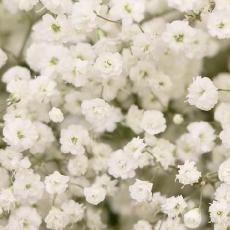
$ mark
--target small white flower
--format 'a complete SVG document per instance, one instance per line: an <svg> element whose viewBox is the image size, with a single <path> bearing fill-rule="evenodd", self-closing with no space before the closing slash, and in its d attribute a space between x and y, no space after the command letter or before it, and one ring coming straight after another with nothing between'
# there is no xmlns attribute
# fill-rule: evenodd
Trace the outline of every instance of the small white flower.
<svg viewBox="0 0 230 230"><path fill-rule="evenodd" d="M63 121L64 119L64 118L63 114L61 110L55 107L53 107L49 112L49 116L50 120L56 123L59 123Z"/></svg>
<svg viewBox="0 0 230 230"><path fill-rule="evenodd" d="M229 125L225 125L222 131L220 132L219 136L221 140L223 145L228 149L230 149L230 145L229 141L230 135L230 127Z"/></svg>
<svg viewBox="0 0 230 230"><path fill-rule="evenodd" d="M187 99L189 103L189 104L193 105L202 110L208 111L209 110L210 110L217 104L218 100L218 90L211 80L209 78L205 77L203 77L203 78L199 76L194 79L193 83L189 86L188 91Z"/></svg>
<svg viewBox="0 0 230 230"><path fill-rule="evenodd" d="M84 209L85 209L82 204L80 204L72 200L69 200L62 204L61 208L65 214L68 217L69 221L67 222L74 224L72 223L76 223L82 220L84 216Z"/></svg>
<svg viewBox="0 0 230 230"><path fill-rule="evenodd" d="M40 226L42 222L41 216L38 213L36 209L29 206L22 206L17 209L14 210L10 216L9 221L7 227L7 229L11 229L13 230L15 229L20 230L24 230L26 225L27 230L28 229L39 229Z"/></svg>
<svg viewBox="0 0 230 230"><path fill-rule="evenodd" d="M133 229L136 230L152 230L152 226L151 225L148 221L144 220L140 220L135 224Z"/></svg>
<svg viewBox="0 0 230 230"><path fill-rule="evenodd" d="M185 213L184 218L184 222L186 227L193 229L198 228L201 223L202 219L201 212L199 208L195 208Z"/></svg>
<svg viewBox="0 0 230 230"><path fill-rule="evenodd" d="M93 185L90 187L84 188L84 194L86 198L86 201L94 205L96 205L103 201L105 199L106 195L106 190L103 188L97 185Z"/></svg>
<svg viewBox="0 0 230 230"><path fill-rule="evenodd" d="M83 126L79 125L71 125L66 128L67 129L62 129L61 132L60 142L61 144L61 151L64 153L70 153L74 155L80 155L85 153L85 147L84 147L89 141L89 136L88 132Z"/></svg>
<svg viewBox="0 0 230 230"><path fill-rule="evenodd" d="M132 156L132 155L127 153L122 150L118 150L114 152L113 152L110 157L108 161L108 173L116 178L122 177L120 178L124 179L131 178L135 176L135 170L138 166L136 161L135 160Z"/></svg>
<svg viewBox="0 0 230 230"><path fill-rule="evenodd" d="M99 73L100 77L105 78L103 79L110 77L114 77L118 78L120 74L121 76L122 70L122 56L118 53L105 53L101 55L99 55L99 56L96 60L94 67Z"/></svg>
<svg viewBox="0 0 230 230"><path fill-rule="evenodd" d="M207 25L209 32L211 35L220 39L223 39L230 38L230 17L229 10L225 10L215 10L211 13L210 14L208 18Z"/></svg>
<svg viewBox="0 0 230 230"><path fill-rule="evenodd" d="M228 184L230 184L230 158L229 158L220 165L218 171L218 176L220 180L220 181L224 182Z"/></svg>
<svg viewBox="0 0 230 230"><path fill-rule="evenodd" d="M168 216L174 218L172 217L176 217L181 214L182 214L187 206L187 205L182 196L181 195L176 197L175 196L168 198L165 201L162 205L161 208L163 213L167 214Z"/></svg>
<svg viewBox="0 0 230 230"><path fill-rule="evenodd" d="M180 165L178 166L179 170L177 175L176 176L176 180L177 178L179 182L184 185L191 185L198 182L200 177L201 177L201 173L199 172L195 166L195 162L193 161L187 161L183 164L185 165Z"/></svg>
<svg viewBox="0 0 230 230"><path fill-rule="evenodd" d="M44 190L44 185L41 181L40 175L36 174L31 170L20 170L15 176L15 180L13 184L13 190L15 197L19 203L26 204L34 204L36 203L42 198Z"/></svg>
<svg viewBox="0 0 230 230"><path fill-rule="evenodd" d="M189 25L187 21L183 21L177 20L167 24L165 32L162 34L162 38L163 40L169 47L171 49L174 51L179 52L177 51L182 51L188 47L191 42L192 39L195 34L195 30L191 27Z"/></svg>
<svg viewBox="0 0 230 230"><path fill-rule="evenodd" d="M69 160L67 167L70 174L76 176L80 176L85 174L88 168L88 158L84 155L77 155L75 156Z"/></svg>
<svg viewBox="0 0 230 230"><path fill-rule="evenodd" d="M54 172L54 173L50 175L45 177L45 185L46 191L50 194L59 194L63 193L67 189L69 180L69 177L67 176L62 175L57 171Z"/></svg>
<svg viewBox="0 0 230 230"><path fill-rule="evenodd" d="M48 229L56 230L63 229L69 224L69 219L65 212L56 207L52 207L49 212L47 216L45 218L45 222Z"/></svg>
<svg viewBox="0 0 230 230"><path fill-rule="evenodd" d="M131 198L137 201L138 202L147 202L151 200L152 196L152 188L153 184L147 181L144 181L136 179L136 181L133 185L129 186L129 190Z"/></svg>
<svg viewBox="0 0 230 230"><path fill-rule="evenodd" d="M145 2L141 0L112 0L112 6L110 10L110 16L116 20L120 20L121 18L124 22L129 23L133 21L137 21L137 22L141 21L144 17L145 6Z"/></svg>
<svg viewBox="0 0 230 230"><path fill-rule="evenodd" d="M144 111L143 117L141 121L141 128L147 133L151 135L153 135L161 133L165 131L166 127L166 121L162 112L155 110Z"/></svg>
<svg viewBox="0 0 230 230"><path fill-rule="evenodd" d="M7 56L5 52L0 48L0 68L3 67L3 64L4 66L7 60Z"/></svg>
<svg viewBox="0 0 230 230"><path fill-rule="evenodd" d="M210 217L212 222L215 223L222 223L226 221L229 218L228 215L230 211L230 207L229 206L226 202L222 201L213 201L213 202L209 207Z"/></svg>
<svg viewBox="0 0 230 230"><path fill-rule="evenodd" d="M8 143L6 144L10 145L15 150L23 151L28 149L32 147L37 139L38 138L38 134L36 128L33 123L29 120L23 119L16 119L9 122L8 121L3 129L4 140Z"/></svg>
<svg viewBox="0 0 230 230"><path fill-rule="evenodd" d="M120 122L121 118L121 113L119 109L114 107L107 103L102 99L98 98L93 99L89 100L84 100L81 106L82 112L86 119L93 127L96 133L97 132L102 132L106 131L111 132L115 129L118 122Z"/></svg>

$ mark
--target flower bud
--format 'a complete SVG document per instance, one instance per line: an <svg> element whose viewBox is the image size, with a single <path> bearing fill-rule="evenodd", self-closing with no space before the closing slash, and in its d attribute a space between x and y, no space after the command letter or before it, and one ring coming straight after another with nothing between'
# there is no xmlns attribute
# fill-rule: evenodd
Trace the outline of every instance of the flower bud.
<svg viewBox="0 0 230 230"><path fill-rule="evenodd" d="M200 208L195 208L187 212L184 216L184 223L186 227L193 229L197 228L201 223L202 219L201 213L199 209Z"/></svg>

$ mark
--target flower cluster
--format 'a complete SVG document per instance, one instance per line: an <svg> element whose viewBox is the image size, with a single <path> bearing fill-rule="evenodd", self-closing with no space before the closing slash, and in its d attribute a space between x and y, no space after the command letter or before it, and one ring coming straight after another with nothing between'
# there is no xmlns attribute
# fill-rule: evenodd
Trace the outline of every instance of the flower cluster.
<svg viewBox="0 0 230 230"><path fill-rule="evenodd" d="M95 230L112 229L155 230L172 230L201 229L230 230L230 102L230 63L228 54L230 34L230 0L21 0L1 0L0 5L0 71L1 76L0 93L0 127L1 131L0 150L0 230L35 230L44 229L57 230L84 229Z"/></svg>

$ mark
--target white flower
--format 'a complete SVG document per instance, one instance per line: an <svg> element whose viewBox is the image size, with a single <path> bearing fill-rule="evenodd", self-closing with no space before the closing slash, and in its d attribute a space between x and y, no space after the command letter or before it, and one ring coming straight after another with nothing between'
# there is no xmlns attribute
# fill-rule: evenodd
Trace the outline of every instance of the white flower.
<svg viewBox="0 0 230 230"><path fill-rule="evenodd" d="M129 23L133 21L137 21L137 22L141 21L144 17L145 6L145 2L141 0L112 0L112 6L110 10L110 14L115 20L119 20L121 19L125 22Z"/></svg>
<svg viewBox="0 0 230 230"><path fill-rule="evenodd" d="M44 153L52 144L55 140L55 138L51 128L48 126L40 122L35 122L34 124L36 128L38 134L38 138L35 143L30 149L30 152L33 154L40 153Z"/></svg>
<svg viewBox="0 0 230 230"><path fill-rule="evenodd" d="M207 23L208 30L211 35L220 39L223 39L230 38L230 17L229 10L214 10L211 14L210 12Z"/></svg>
<svg viewBox="0 0 230 230"><path fill-rule="evenodd" d="M215 200L220 201L224 201L228 203L230 203L230 184L223 183L216 189L215 194Z"/></svg>
<svg viewBox="0 0 230 230"><path fill-rule="evenodd" d="M137 201L138 202L147 202L151 200L152 196L152 188L153 184L147 181L144 181L136 179L136 181L133 185L129 186L129 190L131 198Z"/></svg>
<svg viewBox="0 0 230 230"><path fill-rule="evenodd" d="M3 167L10 171L14 170L18 170L21 166L21 162L23 161L23 157L22 153L20 153L9 148L7 148L3 150L0 150L0 162Z"/></svg>
<svg viewBox="0 0 230 230"><path fill-rule="evenodd" d="M199 208L195 208L185 213L184 218L184 222L186 227L193 229L198 228L201 223L202 219L201 212Z"/></svg>
<svg viewBox="0 0 230 230"><path fill-rule="evenodd" d="M29 206L22 206L17 209L16 208L10 216L9 221L7 227L7 229L16 230L14 229L20 230L24 230L26 225L27 230L28 229L33 230L38 229L42 222L42 220L36 209Z"/></svg>
<svg viewBox="0 0 230 230"><path fill-rule="evenodd" d="M177 125L179 125L183 123L184 122L184 118L183 115L179 114L175 114L173 118L173 122Z"/></svg>
<svg viewBox="0 0 230 230"><path fill-rule="evenodd" d="M97 185L93 185L90 187L84 188L84 195L86 199L86 201L94 205L96 205L103 201L105 199L106 195L106 190L103 188Z"/></svg>
<svg viewBox="0 0 230 230"><path fill-rule="evenodd" d="M46 76L39 76L30 81L30 89L32 93L33 98L34 97L40 102L48 103L50 101L51 97L55 95L56 93L56 82L52 80Z"/></svg>
<svg viewBox="0 0 230 230"><path fill-rule="evenodd" d="M60 67L63 79L67 82L72 84L76 87L80 87L84 86L88 83L89 79L89 73L91 69L91 66L88 61L79 59L78 59L69 58L64 60L61 67Z"/></svg>
<svg viewBox="0 0 230 230"><path fill-rule="evenodd" d="M79 176L83 175L87 172L88 166L88 158L84 155L77 155L75 156L69 160L67 167L70 174L75 176Z"/></svg>
<svg viewBox="0 0 230 230"><path fill-rule="evenodd" d="M230 104L228 103L219 103L217 107L215 109L214 117L216 121L220 122L220 124L221 124L223 128L227 128L225 126L229 124L230 124Z"/></svg>
<svg viewBox="0 0 230 230"><path fill-rule="evenodd" d="M218 90L211 80L209 78L205 77L203 77L203 78L199 76L194 79L193 83L189 86L188 91L187 99L189 103L189 104L193 105L202 110L208 111L209 110L210 110L217 104L218 100Z"/></svg>
<svg viewBox="0 0 230 230"><path fill-rule="evenodd" d="M9 122L7 122L4 127L3 130L4 139L6 143L16 150L23 151L28 149L32 147L37 139L38 138L38 134L36 129L34 125L30 120L22 119L16 119Z"/></svg>
<svg viewBox="0 0 230 230"><path fill-rule="evenodd" d="M50 194L59 194L63 193L67 189L69 180L69 177L67 176L62 175L57 171L54 172L54 173L50 175L45 177L45 185L46 191Z"/></svg>
<svg viewBox="0 0 230 230"><path fill-rule="evenodd" d="M230 138L230 125L225 125L222 131L220 132L219 136L221 140L223 145L228 149L230 149L229 136Z"/></svg>
<svg viewBox="0 0 230 230"><path fill-rule="evenodd" d="M63 113L62 112L59 108L53 107L49 112L49 116L50 120L56 123L59 123L63 121L64 119Z"/></svg>
<svg viewBox="0 0 230 230"><path fill-rule="evenodd" d="M45 14L42 18L42 20L36 24L33 28L34 34L33 32L34 40L40 41L57 42L66 42L70 40L72 31L71 29L70 23L64 15L59 15L55 18L49 14Z"/></svg>
<svg viewBox="0 0 230 230"><path fill-rule="evenodd" d="M122 71L122 56L118 53L105 53L101 55L99 55L99 56L96 60L94 67L96 71L98 71L100 77L105 78L103 79L110 77L115 77L117 78L121 75Z"/></svg>
<svg viewBox="0 0 230 230"><path fill-rule="evenodd" d="M230 207L229 206L226 202L222 201L213 201L213 202L209 207L210 217L212 222L215 223L222 223L226 221L229 218L228 215L230 211Z"/></svg>
<svg viewBox="0 0 230 230"><path fill-rule="evenodd" d="M194 142L193 144L196 146L197 152L204 153L208 152L212 150L215 144L215 142L214 142L216 138L215 131L211 125L207 122L193 122L188 125L187 130L188 130L190 135L191 141L195 141Z"/></svg>
<svg viewBox="0 0 230 230"><path fill-rule="evenodd" d="M72 0L64 0L66 1L60 0L41 0L42 4L50 11L55 14L61 14L70 13L72 8L72 4L73 4Z"/></svg>
<svg viewBox="0 0 230 230"><path fill-rule="evenodd" d="M166 127L166 121L162 112L155 110L144 111L143 117L141 121L141 128L147 133L151 135L153 135L161 133L165 131Z"/></svg>
<svg viewBox="0 0 230 230"><path fill-rule="evenodd" d="M181 195L176 197L174 196L171 197L166 199L164 203L162 204L161 208L163 213L167 214L168 216L174 218L172 217L176 217L181 214L182 214L187 206L187 205L182 196Z"/></svg>
<svg viewBox="0 0 230 230"><path fill-rule="evenodd" d="M29 70L27 68L19 66L14 66L10 68L3 74L2 79L2 81L8 84L11 84L9 83L14 82L22 80L29 80L31 79L31 75Z"/></svg>
<svg viewBox="0 0 230 230"><path fill-rule="evenodd" d="M98 98L93 99L89 100L84 100L81 106L82 112L86 119L93 127L96 133L97 132L102 132L106 131L111 132L115 129L118 122L120 122L121 118L121 113L119 109L114 107L107 103L102 99Z"/></svg>
<svg viewBox="0 0 230 230"><path fill-rule="evenodd" d="M155 159L156 159L156 161L160 163L162 167L166 170L170 165L174 165L175 163L175 146L167 140L164 139L160 139L156 141L155 145L150 151Z"/></svg>
<svg viewBox="0 0 230 230"><path fill-rule="evenodd" d="M130 178L135 176L135 170L137 167L137 163L134 158L131 157L133 156L127 153L122 150L118 150L114 152L113 152L110 157L108 161L108 173L116 178L120 177L123 179L125 179Z"/></svg>
<svg viewBox="0 0 230 230"><path fill-rule="evenodd" d="M140 126L140 122L138 122L142 119L143 113L143 111L138 109L139 108L135 105L132 105L129 109L127 114L126 117L126 122L129 127L137 134L141 133L142 132L142 128Z"/></svg>
<svg viewBox="0 0 230 230"><path fill-rule="evenodd" d="M82 220L84 216L84 209L83 205L76 202L72 200L69 200L62 204L61 208L65 214L68 217L69 221L67 222L74 224L72 223L76 223Z"/></svg>
<svg viewBox="0 0 230 230"><path fill-rule="evenodd" d="M7 56L5 52L0 48L0 69L4 64L5 66L5 64L7 60Z"/></svg>
<svg viewBox="0 0 230 230"><path fill-rule="evenodd" d="M72 9L71 20L73 25L76 30L82 30L86 32L90 32L96 27L97 23L96 19L97 19L96 11L98 13L100 10L100 0L80 0L74 4Z"/></svg>
<svg viewBox="0 0 230 230"><path fill-rule="evenodd" d="M185 165L180 165L178 166L179 170L177 175L176 176L176 180L177 178L179 182L184 185L191 185L198 182L200 177L201 177L201 173L199 172L195 166L195 162L193 161L187 161L183 164Z"/></svg>
<svg viewBox="0 0 230 230"><path fill-rule="evenodd" d="M17 172L15 176L15 180L13 184L13 190L15 197L19 203L26 204L33 204L37 203L37 201L41 199L44 191L44 186L42 182L41 181L40 175L36 174L31 170L22 170L18 172Z"/></svg>
<svg viewBox="0 0 230 230"><path fill-rule="evenodd" d="M138 136L137 138L133 138L125 147L124 145L124 150L126 153L130 153L131 154L137 159L141 156L144 151L144 149L146 145L144 142L144 140L139 138Z"/></svg>
<svg viewBox="0 0 230 230"><path fill-rule="evenodd" d="M189 25L187 21L183 21L177 20L167 24L165 32L162 34L162 38L163 40L169 47L171 49L174 51L179 52L177 51L182 51L188 47L191 42L192 39L195 34L195 30L191 27Z"/></svg>
<svg viewBox="0 0 230 230"><path fill-rule="evenodd" d="M60 230L65 228L69 223L69 221L68 217L65 212L55 207L52 207L49 212L47 216L45 218L45 222L48 229L55 230Z"/></svg>
<svg viewBox="0 0 230 230"><path fill-rule="evenodd" d="M3 210L8 212L14 209L16 202L16 201L15 197L11 188L6 188L8 189L4 189L0 191L0 206Z"/></svg>
<svg viewBox="0 0 230 230"><path fill-rule="evenodd" d="M60 142L61 144L61 151L64 153L70 153L74 155L80 155L85 153L85 150L84 145L86 145L89 141L89 136L88 132L83 126L79 125L71 125L66 128L67 129L62 129L61 132Z"/></svg>
<svg viewBox="0 0 230 230"><path fill-rule="evenodd" d="M151 224L147 221L143 220L140 220L135 224L133 229L136 230L152 230L152 228Z"/></svg>
<svg viewBox="0 0 230 230"><path fill-rule="evenodd" d="M218 171L218 176L220 180L220 181L224 182L228 184L230 184L230 158L229 158L220 165Z"/></svg>
<svg viewBox="0 0 230 230"><path fill-rule="evenodd" d="M192 11L192 10L195 11L202 7L203 1L205 4L206 0L202 1L198 0L192 0L188 1L178 0L167 0L167 2L169 6L177 9L183 12Z"/></svg>

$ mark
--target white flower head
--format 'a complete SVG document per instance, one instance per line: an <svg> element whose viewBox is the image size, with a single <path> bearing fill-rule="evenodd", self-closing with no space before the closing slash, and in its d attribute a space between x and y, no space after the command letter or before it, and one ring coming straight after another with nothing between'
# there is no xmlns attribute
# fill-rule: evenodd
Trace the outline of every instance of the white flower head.
<svg viewBox="0 0 230 230"><path fill-rule="evenodd" d="M131 198L137 201L138 202L147 202L151 200L152 196L152 188L153 184L147 181L144 181L136 179L136 181L133 185L129 186L129 190Z"/></svg>
<svg viewBox="0 0 230 230"><path fill-rule="evenodd" d="M63 193L67 189L69 180L69 177L67 176L62 175L57 171L54 172L54 173L50 175L45 177L45 185L46 191L50 194L59 194Z"/></svg>
<svg viewBox="0 0 230 230"><path fill-rule="evenodd" d="M162 112L155 110L144 111L143 117L141 121L141 128L147 133L151 135L153 135L161 133L165 131L166 127L166 121Z"/></svg>
<svg viewBox="0 0 230 230"><path fill-rule="evenodd" d="M87 202L92 203L90 204L96 205L103 201L105 199L106 195L106 190L103 188L97 185L93 185L90 187L84 188L84 194L86 198Z"/></svg>
<svg viewBox="0 0 230 230"><path fill-rule="evenodd" d="M176 178L181 184L186 185L191 185L198 182L201 176L201 174L197 169L195 166L195 162L193 161L187 161L182 165L180 165L178 166L179 170L177 176L176 174Z"/></svg>
<svg viewBox="0 0 230 230"><path fill-rule="evenodd" d="M199 76L194 79L193 83L189 86L188 91L187 99L189 104L193 105L202 110L203 110L207 111L212 109L217 103L218 99L218 90L211 80L208 78Z"/></svg>

